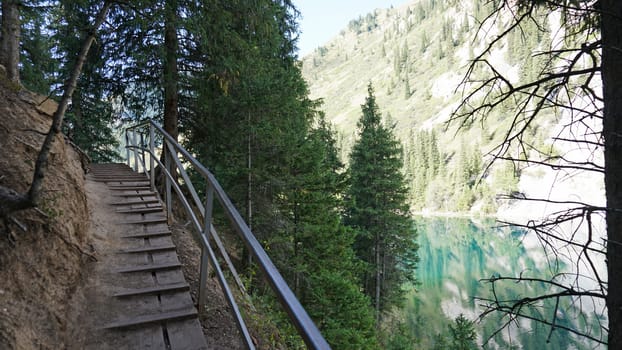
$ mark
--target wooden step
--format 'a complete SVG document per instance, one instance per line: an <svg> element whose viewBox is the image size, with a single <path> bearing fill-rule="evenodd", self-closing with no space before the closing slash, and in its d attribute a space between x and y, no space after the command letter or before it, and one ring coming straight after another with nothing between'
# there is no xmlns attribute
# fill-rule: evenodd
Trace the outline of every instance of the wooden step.
<svg viewBox="0 0 622 350"><path fill-rule="evenodd" d="M145 315L137 316L123 320L116 321L109 324L103 327L105 329L113 329L124 328L141 325L153 323L157 323L166 321L170 321L186 319L196 317L197 313L196 309L192 308L187 310L164 312L160 313L151 315Z"/></svg>
<svg viewBox="0 0 622 350"><path fill-rule="evenodd" d="M136 208L128 209L116 210L117 213L125 213L129 214L134 213L138 213L142 214L159 212L163 211L163 207L161 206L153 206L155 207Z"/></svg>
<svg viewBox="0 0 622 350"><path fill-rule="evenodd" d="M124 194L112 195L112 197L151 197L156 196L156 192L150 192L146 193L132 193Z"/></svg>
<svg viewBox="0 0 622 350"><path fill-rule="evenodd" d="M108 204L117 206L127 205L146 204L154 203L158 203L160 199L156 198L152 198L154 199L146 199L135 201L131 201L117 202L110 203Z"/></svg>
<svg viewBox="0 0 622 350"><path fill-rule="evenodd" d="M146 175L127 173L129 174L108 174L110 175L102 174L92 174L94 178L103 179L101 180L122 181L134 180L139 181L148 181L148 177Z"/></svg>
<svg viewBox="0 0 622 350"><path fill-rule="evenodd" d="M142 225L148 224L163 223L167 223L167 218L165 217L160 218L149 219L135 220L122 222L119 224L144 224Z"/></svg>
<svg viewBox="0 0 622 350"><path fill-rule="evenodd" d="M111 177L93 176L94 180L98 182L103 182L107 183L110 182L143 182L149 180L145 177Z"/></svg>
<svg viewBox="0 0 622 350"><path fill-rule="evenodd" d="M153 246L148 246L136 248L131 248L122 250L117 253L128 253L126 254L135 253L143 253L154 252L170 250L175 250L176 246L172 244L167 245Z"/></svg>
<svg viewBox="0 0 622 350"><path fill-rule="evenodd" d="M190 286L186 283L179 283L175 284L165 285L160 285L152 287L120 291L112 295L115 297L125 297L141 295L159 294L164 293L177 292L184 291L188 291Z"/></svg>
<svg viewBox="0 0 622 350"><path fill-rule="evenodd" d="M138 191L143 190L150 191L150 186L108 186L109 190L112 191L127 191L134 190Z"/></svg>
<svg viewBox="0 0 622 350"><path fill-rule="evenodd" d="M182 266L179 262L171 262L173 263L150 264L144 265L140 265L128 267L116 270L116 272L121 273L146 272L150 272L154 271L167 270L179 268Z"/></svg>
<svg viewBox="0 0 622 350"><path fill-rule="evenodd" d="M168 236L172 234L171 231L165 230L167 231L159 231L140 233L133 234L131 235L121 236L121 238L126 238L130 239L137 238L146 238L155 237Z"/></svg>
<svg viewBox="0 0 622 350"><path fill-rule="evenodd" d="M115 185L112 184L107 186L111 187L110 188L122 187L131 186L149 186L150 184L151 183L147 180L142 180L140 181L125 181Z"/></svg>

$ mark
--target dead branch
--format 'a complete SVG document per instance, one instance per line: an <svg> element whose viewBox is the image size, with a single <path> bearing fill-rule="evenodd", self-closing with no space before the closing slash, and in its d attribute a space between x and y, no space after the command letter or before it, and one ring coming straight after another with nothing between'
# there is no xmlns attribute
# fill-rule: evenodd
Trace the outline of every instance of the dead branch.
<svg viewBox="0 0 622 350"><path fill-rule="evenodd" d="M462 93L462 100L449 118L448 124L456 123L459 130L469 126L478 118L483 122L491 112L510 105L514 108L501 142L487 154L492 157L484 169L485 174L495 161L503 160L526 165L540 165L570 173L577 171L604 173L604 168L594 153L604 146L599 130L592 127L591 118L602 119L603 98L591 86L601 72L600 62L603 43L599 40L592 40L593 36L586 35L585 43L576 48L551 49L534 54L548 58L533 81L516 83L486 58L513 31L523 31L523 25L530 21L543 30L536 17L537 3L561 10L567 23L574 23L570 19L589 22L600 16L602 11L589 2L547 1L524 1L504 0L480 24L478 32L499 21L503 12L508 13L512 18L470 63L459 87ZM594 305L607 297L607 282L602 279L594 262L596 257L605 257L605 245L595 241L593 215L606 215L606 208L576 201L559 201L537 198L521 198L509 196L506 198L543 202L571 207L556 212L539 221L532 220L525 224L505 223L535 233L545 253L549 269L554 274L549 278L528 277L522 273L517 277L494 276L484 281L491 284L492 298L478 298L485 308L481 318L498 311L506 317L500 326L488 339L492 339L508 326L519 326L518 319L523 318L537 321L550 327L549 338L557 328L606 345L606 331L602 324L598 335L562 324L557 312L567 306L561 301L570 300L571 305L578 304L581 317L583 301L591 300ZM571 119L552 140L560 142L575 142L589 153L587 159L573 160L569 154L553 155L553 144L548 153L544 147L530 144L528 133L538 116L548 110L567 112ZM540 295L521 296L504 301L496 287L505 283L544 284L550 291ZM574 272L559 274L564 258L576 267ZM594 289L584 289L579 284L579 280L589 280L595 283ZM477 76L480 66L489 73L485 77ZM562 225L570 227L570 232L564 232ZM587 232L578 230L587 226ZM567 36L577 35L567 32Z"/></svg>

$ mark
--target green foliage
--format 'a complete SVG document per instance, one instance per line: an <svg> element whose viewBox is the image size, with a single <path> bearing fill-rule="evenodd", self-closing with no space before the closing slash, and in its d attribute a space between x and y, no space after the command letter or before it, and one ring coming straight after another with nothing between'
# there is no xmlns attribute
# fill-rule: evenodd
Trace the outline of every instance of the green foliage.
<svg viewBox="0 0 622 350"><path fill-rule="evenodd" d="M354 232L341 224L340 215L344 177L333 131L317 110L318 102L309 100L307 88L295 59L293 41L296 25L289 5L263 0L258 3L221 1L206 2L196 9L199 15L189 19L188 27L192 32L205 33L198 45L205 50L196 64L202 68L188 81L196 95L193 101L193 111L186 120L186 146L211 168L239 210L244 213L254 232L301 302L334 348L374 348L377 343L372 312L369 306L369 300L360 290L359 272L362 267L353 253ZM251 278L251 289L261 294L265 287L263 280ZM289 332L285 327L280 337L286 337ZM203 21L208 16L214 21Z"/></svg>
<svg viewBox="0 0 622 350"><path fill-rule="evenodd" d="M54 1L43 4L39 1L28 1L22 8L21 65L21 81L29 90L58 99L61 91L55 90L69 74L73 66L74 55L79 51L84 32L83 28L89 28L91 10L88 3L80 1ZM97 40L92 47L86 61L63 126L63 132L95 162L106 162L120 159L117 151L118 141L114 135L112 128L115 118L112 112L111 93L107 84L108 79L105 75L105 67L107 63L104 46L101 40Z"/></svg>
<svg viewBox="0 0 622 350"><path fill-rule="evenodd" d="M382 337L383 349L390 350L396 350L411 349L416 342L414 336L405 321L397 318L392 315L392 319L387 322L383 325L381 335Z"/></svg>
<svg viewBox="0 0 622 350"><path fill-rule="evenodd" d="M451 346L451 350L472 350L477 349L476 338L476 334L473 321L471 321L465 318L461 313L459 316L454 319L453 323L449 325L450 332L452 337Z"/></svg>
<svg viewBox="0 0 622 350"><path fill-rule="evenodd" d="M366 264L362 278L365 292L372 300L377 312L376 317L380 319L382 313L390 311L393 307L401 305L404 295L403 287L408 283L414 282L413 272L417 262L417 253L416 234L406 200L407 191L401 170L402 166L402 150L392 131L383 124L381 118L371 83L368 86L368 95L362 109L362 116L358 123L359 135L350 155L349 184L347 191L346 223L358 232L355 247L356 254Z"/></svg>
<svg viewBox="0 0 622 350"><path fill-rule="evenodd" d="M459 148L454 155L447 155L439 149L437 131L421 131L412 135L406 149L407 161L405 165L405 170L411 189L409 197L412 207L419 210L425 208L433 210L450 211L469 211L476 201L482 200L492 204L485 212L495 211L496 207L493 203L494 194L490 192L488 184L482 178L483 163L478 144L467 145L463 138ZM495 177L500 175L495 173Z"/></svg>
<svg viewBox="0 0 622 350"><path fill-rule="evenodd" d="M438 333L434 338L434 344L432 348L432 350L445 350L450 349L450 344L448 340L444 334L440 333Z"/></svg>
<svg viewBox="0 0 622 350"><path fill-rule="evenodd" d="M75 92L72 104L67 113L64 123L64 132L82 149L87 153L93 162L108 162L120 160L120 156L116 150L119 144L112 127L116 119L112 110L111 94L106 83L105 71L106 61L105 49L101 42L96 41L91 47ZM59 50L66 53L64 57L71 57L68 53L78 52L81 44L82 33L75 33L76 28L88 28L89 20L88 13L89 7L79 2L68 2L59 9L59 16L66 19L67 23L63 26L59 26L56 35ZM66 76L73 67L66 62L62 67L62 76Z"/></svg>
<svg viewBox="0 0 622 350"><path fill-rule="evenodd" d="M53 16L52 12L47 10L43 7L38 8L34 6L23 6L21 11L22 23L20 65L20 75L21 81L27 89L43 95L47 95L51 93L54 85L57 81L60 68L58 60L53 57L52 53L55 46L48 33L49 29L45 19Z"/></svg>

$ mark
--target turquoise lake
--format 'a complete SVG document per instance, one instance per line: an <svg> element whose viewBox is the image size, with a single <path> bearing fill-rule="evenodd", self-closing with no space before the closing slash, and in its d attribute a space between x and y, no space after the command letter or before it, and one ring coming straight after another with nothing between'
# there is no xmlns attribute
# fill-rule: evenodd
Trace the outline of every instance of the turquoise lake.
<svg viewBox="0 0 622 350"><path fill-rule="evenodd" d="M555 268L564 269L563 264L551 269L550 260L544 259L540 249L526 248L523 240L527 232L516 228L502 227L493 219L439 218L416 217L420 262L416 273L419 284L416 292L411 288L404 310L407 323L420 342L416 348L426 349L432 347L434 336L439 333L448 334L447 325L460 313L473 321L485 310L480 306L485 302L475 298L492 298L491 285L480 280L496 276L518 276L522 273L526 276L549 277ZM531 350L552 349L556 350L571 349L589 349L598 348L597 344L558 328L551 330L550 326L526 319L522 319L492 338L484 348L495 349L522 349ZM577 308L566 302L561 302L556 309L553 300L528 311L532 316L557 314L556 324L596 332L598 324L591 315L579 312ZM496 291L499 298L512 299L550 292L545 284L532 284L528 286L511 282L499 286ZM500 313L493 313L475 324L480 345L496 332L503 321Z"/></svg>

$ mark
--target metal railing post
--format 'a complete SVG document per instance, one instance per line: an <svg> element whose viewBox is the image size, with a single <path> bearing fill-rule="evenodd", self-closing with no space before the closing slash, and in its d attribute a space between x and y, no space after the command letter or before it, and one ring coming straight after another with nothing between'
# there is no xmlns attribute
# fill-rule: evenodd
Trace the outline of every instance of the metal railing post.
<svg viewBox="0 0 622 350"><path fill-rule="evenodd" d="M206 288L208 269L209 256L206 248L202 247L199 293L199 312L204 312L205 310ZM213 186L207 181L205 208L203 232L201 234L206 238L204 239L209 242L213 208L214 191Z"/></svg>
<svg viewBox="0 0 622 350"><path fill-rule="evenodd" d="M129 140L129 136L128 136L130 132L129 130L126 130L125 133L126 158L128 167L132 166L131 165L130 158L130 147L129 149L130 144Z"/></svg>
<svg viewBox="0 0 622 350"><path fill-rule="evenodd" d="M139 165L138 157L138 153L136 148L137 146L136 131L133 131L132 136L132 142L134 158L134 168L133 168L135 172L138 172L138 163Z"/></svg>
<svg viewBox="0 0 622 350"><path fill-rule="evenodd" d="M144 147L145 149L145 137L144 133L141 132L139 135L140 137L140 150L142 158L143 170L143 172L146 176L147 174L146 163L145 152Z"/></svg>
<svg viewBox="0 0 622 350"><path fill-rule="evenodd" d="M165 183L165 192L167 212L167 219L169 220L169 224L172 217L172 203L171 192L172 194L171 187L171 180L167 175ZM173 151L167 148L169 147L165 147L165 165L167 170L169 174L172 174L172 162L170 152Z"/></svg>
<svg viewBox="0 0 622 350"><path fill-rule="evenodd" d="M152 124L150 122L149 127L149 137L150 159L150 187L151 191L155 191L155 166L154 161L155 151L154 128Z"/></svg>

